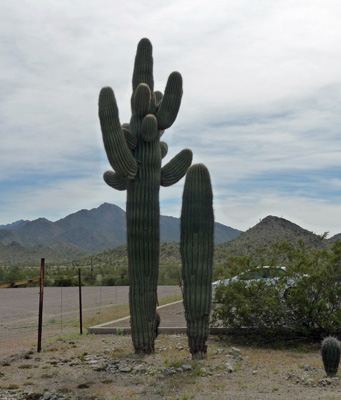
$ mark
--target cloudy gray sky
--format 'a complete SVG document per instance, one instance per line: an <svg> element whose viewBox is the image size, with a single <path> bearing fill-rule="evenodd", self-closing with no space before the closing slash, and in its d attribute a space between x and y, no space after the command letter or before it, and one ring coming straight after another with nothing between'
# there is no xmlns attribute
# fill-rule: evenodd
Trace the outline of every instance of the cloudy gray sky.
<svg viewBox="0 0 341 400"><path fill-rule="evenodd" d="M268 215L281 216L319 234L329 231L331 235L341 232L341 25L341 3L337 0L211 0L161 0L1 0L0 5L0 35L1 41L0 74L0 121L1 135L0 158L0 224L43 216L53 221L84 208L89 209L108 201L125 209L125 195L106 186L102 179L103 172L110 168L103 146L97 113L97 99L102 86L112 86L118 101L121 122L130 121L131 78L137 43L143 37L148 37L153 44L155 89L163 91L168 75L176 69L183 75L184 94L178 118L163 137L170 147L165 163L183 148L192 148L195 162L204 162L210 170L215 195L214 206L217 221L244 231ZM183 179L177 185L160 190L162 214L180 216Z"/></svg>

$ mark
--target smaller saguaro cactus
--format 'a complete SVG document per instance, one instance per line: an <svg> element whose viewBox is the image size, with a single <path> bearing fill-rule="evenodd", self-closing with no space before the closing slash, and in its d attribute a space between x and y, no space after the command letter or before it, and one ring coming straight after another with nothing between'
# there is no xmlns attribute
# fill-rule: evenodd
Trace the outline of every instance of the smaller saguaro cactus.
<svg viewBox="0 0 341 400"><path fill-rule="evenodd" d="M329 336L322 341L322 357L325 371L328 377L332 377L337 374L340 361L340 350L341 352L340 342L335 337Z"/></svg>
<svg viewBox="0 0 341 400"><path fill-rule="evenodd" d="M195 164L188 170L184 187L181 220L181 240L180 247L182 262L182 275L184 286L184 299L185 315L187 323L187 333L190 350L193 359L203 359L207 357L207 348L206 343L209 333L209 323L211 307L214 239L214 221L212 188L208 169L202 164Z"/></svg>

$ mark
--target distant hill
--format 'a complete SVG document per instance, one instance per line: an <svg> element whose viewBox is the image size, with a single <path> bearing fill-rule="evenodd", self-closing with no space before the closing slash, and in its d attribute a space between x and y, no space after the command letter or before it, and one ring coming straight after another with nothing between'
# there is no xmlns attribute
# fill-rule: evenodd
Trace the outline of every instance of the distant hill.
<svg viewBox="0 0 341 400"><path fill-rule="evenodd" d="M333 242L341 235L337 235L330 239L323 239L319 236L285 219L272 216L268 216L256 225L232 240L215 246L214 259L214 265L223 265L230 256L245 256L250 255L257 259L258 249L269 249L273 244L286 241L296 246L300 239L308 249L321 249L332 246ZM118 267L127 266L128 261L127 250L126 246L121 246L114 249L107 250L92 256L94 264L107 265L114 267ZM162 243L160 251L160 267L172 264L181 265L180 248L179 243ZM90 256L78 261L78 265L90 265ZM261 255L266 258L266 252Z"/></svg>
<svg viewBox="0 0 341 400"><path fill-rule="evenodd" d="M8 224L4 225L0 225L0 229L14 229L18 228L22 226L28 222L30 222L27 220L21 220Z"/></svg>
<svg viewBox="0 0 341 400"><path fill-rule="evenodd" d="M0 264L7 265L40 265L40 261L42 257L46 258L46 266L53 262L54 263L66 263L85 257L89 252L72 245L64 243L56 243L50 246L37 245L29 247L24 247L16 242L11 242L10 244L4 245L0 243Z"/></svg>
<svg viewBox="0 0 341 400"><path fill-rule="evenodd" d="M315 234L285 219L274 216L267 216L254 226L243 233L235 239L229 242L217 245L215 253L216 260L220 261L224 259L229 255L243 256L257 253L257 249L261 248L265 249L269 249L272 244L286 241L292 244L297 244L301 239L307 248L322 249L332 245L332 239L322 239L321 236Z"/></svg>
<svg viewBox="0 0 341 400"><path fill-rule="evenodd" d="M112 204L105 203L97 208L89 210L81 210L55 222L50 221L44 218L40 218L33 221L25 221L21 224L17 223L6 225L7 229L0 229L0 242L3 246L0 255L0 263L8 263L10 259L19 261L27 248L27 254L35 254L35 249L39 248L42 254L55 254L53 259L57 261L67 259L68 250L70 254L70 261L77 253L81 257L90 253L96 253L126 244L126 227L125 212L120 208ZM160 217L161 242L180 242L180 219L167 216ZM241 231L216 223L215 234L215 243L223 243L240 235ZM62 254L58 255L57 248L61 248ZM19 245L18 251L14 252L15 245ZM12 225L12 229L7 228Z"/></svg>
<svg viewBox="0 0 341 400"><path fill-rule="evenodd" d="M335 242L337 240L341 240L341 233L335 235L328 240L331 242Z"/></svg>

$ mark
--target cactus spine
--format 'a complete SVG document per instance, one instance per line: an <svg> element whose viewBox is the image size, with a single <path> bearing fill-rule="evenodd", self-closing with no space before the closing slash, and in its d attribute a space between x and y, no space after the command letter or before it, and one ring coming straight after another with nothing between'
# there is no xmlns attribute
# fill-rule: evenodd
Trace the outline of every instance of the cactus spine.
<svg viewBox="0 0 341 400"><path fill-rule="evenodd" d="M338 367L340 362L340 343L335 337L329 336L322 341L322 357L325 371L328 377L332 377L336 375L338 371Z"/></svg>
<svg viewBox="0 0 341 400"><path fill-rule="evenodd" d="M180 106L182 94L182 78L178 72L174 72L169 76L164 93L154 91L152 45L148 39L142 39L138 44L133 73L133 91L131 99L132 116L129 124L120 125L118 110L113 90L108 87L102 88L99 98L99 115L104 144L108 159L114 171L107 171L104 175L104 179L107 184L117 190L127 190L127 203L126 207L128 262L128 271L130 283L129 298L133 346L136 353L153 353L157 319L156 313L160 239L160 219L159 196L160 185L168 186L177 182L184 176L192 161L192 152L186 148L161 169L161 160L167 153L167 144L159 141L163 131L171 126L175 120Z"/></svg>
<svg viewBox="0 0 341 400"><path fill-rule="evenodd" d="M207 348L206 343L209 333L209 321L211 308L212 286L213 253L214 245L214 228L213 197L209 172L203 164L196 164L188 169L184 188L181 218L181 242L180 246L182 262L182 274L184 285L184 301L188 340L191 354L193 359L203 359L207 357Z"/></svg>

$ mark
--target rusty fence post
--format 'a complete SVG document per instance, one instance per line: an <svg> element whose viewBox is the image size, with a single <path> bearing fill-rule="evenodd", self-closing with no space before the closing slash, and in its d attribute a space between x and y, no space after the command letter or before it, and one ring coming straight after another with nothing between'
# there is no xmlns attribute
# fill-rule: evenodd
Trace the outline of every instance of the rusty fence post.
<svg viewBox="0 0 341 400"><path fill-rule="evenodd" d="M80 267L78 271L79 285L79 301L80 319L80 333L82 336L82 296L81 285L82 287L81 278L81 269Z"/></svg>
<svg viewBox="0 0 341 400"><path fill-rule="evenodd" d="M41 350L42 330L43 309L43 302L44 282L44 278L45 262L45 258L41 258L40 279L40 287L39 308L38 329L38 340L37 351L40 352Z"/></svg>

